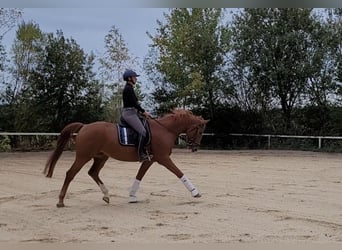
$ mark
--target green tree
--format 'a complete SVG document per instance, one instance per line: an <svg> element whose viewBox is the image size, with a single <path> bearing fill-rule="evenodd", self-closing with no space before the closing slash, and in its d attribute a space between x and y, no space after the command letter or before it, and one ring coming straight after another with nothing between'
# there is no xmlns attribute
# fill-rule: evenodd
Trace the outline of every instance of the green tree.
<svg viewBox="0 0 342 250"><path fill-rule="evenodd" d="M321 51L312 52L314 44L313 39L315 28L317 28L317 24L312 14L312 9L305 9L297 8L291 9L287 8L281 9L276 8L258 9L246 9L242 12L233 16L232 29L232 38L233 56L231 72L235 81L242 81L244 85L236 86L244 88L237 91L249 100L250 107L261 111L265 113L271 108L280 106L282 111L285 126L285 130L291 126L292 113L295 106L301 104L306 93L308 80L313 73L321 70L320 65L316 60L318 55Z"/></svg>
<svg viewBox="0 0 342 250"><path fill-rule="evenodd" d="M335 71L334 70L335 75L334 79L336 80L337 84L337 97L339 102L338 102L340 105L342 98L341 99L342 93L342 84L341 86L342 78L342 8L337 8L332 10L328 10L329 15L328 24L330 27L332 31L331 39L333 39L333 46L334 50L332 52L332 56L333 60L336 64Z"/></svg>
<svg viewBox="0 0 342 250"><path fill-rule="evenodd" d="M227 36L228 38L229 33L221 23L223 15L222 9L215 9L211 8L201 9L192 9L176 8L171 10L170 14L164 14L166 22L165 24L159 21L156 35L152 35L148 33L153 42L148 58L145 62L145 66L152 77L150 80L157 87L153 94L156 102L161 104L163 108L170 107L174 105L180 106L186 108L194 108L207 107L210 112L209 116L213 116L215 107L219 103L223 103L230 84L224 83L226 66L224 59L229 49Z"/></svg>
<svg viewBox="0 0 342 250"><path fill-rule="evenodd" d="M2 39L7 32L14 28L18 20L21 16L22 14L22 10L15 8L0 8L0 38Z"/></svg>
<svg viewBox="0 0 342 250"><path fill-rule="evenodd" d="M22 96L24 90L29 88L28 79L30 70L36 66L43 47L43 35L38 25L34 24L31 22L27 24L22 22L18 27L13 45L12 46L12 64L8 68L8 72L11 76L8 81L4 83L5 89L3 95L4 102L6 103L6 108L4 108L5 119L13 123L6 125L15 130L20 130L20 126L16 126L21 123L21 120L29 107L22 102L23 94Z"/></svg>
<svg viewBox="0 0 342 250"><path fill-rule="evenodd" d="M21 16L22 12L20 9L6 8L0 8L0 80L0 130L8 130L13 129L14 113L12 107L9 103L7 92L8 75L7 55L5 46L3 44L3 38L9 30L10 30L14 27Z"/></svg>
<svg viewBox="0 0 342 250"><path fill-rule="evenodd" d="M105 37L105 51L104 55L99 58L100 68L100 76L103 83L103 91L105 99L105 119L113 122L118 120L120 116L121 112L122 104L122 97L123 83L122 74L126 68L137 68L138 65L136 57L130 54L129 50L125 41L120 31L116 26L112 26L108 33Z"/></svg>
<svg viewBox="0 0 342 250"><path fill-rule="evenodd" d="M103 56L101 56L99 60L100 64L100 73L101 77L104 81L112 84L116 84L122 82L122 74L126 68L131 68L132 66L137 64L136 58L132 55L130 53L126 43L120 31L116 26L112 26L108 33L105 37L105 52Z"/></svg>
<svg viewBox="0 0 342 250"><path fill-rule="evenodd" d="M40 59L39 57L44 47L44 36L38 25L32 22L27 23L23 22L18 26L16 33L16 37L12 46L12 57L13 65L10 70L13 77L13 81L8 83L6 92L9 103L16 103L22 92L24 90L29 87L28 84L29 72L36 67Z"/></svg>
<svg viewBox="0 0 342 250"><path fill-rule="evenodd" d="M22 12L18 9L14 9L0 8L0 69L1 77L4 83L5 81L5 76L6 54L6 49L2 43L3 38L6 34L9 31L14 27L18 20L21 16ZM6 102L6 96L2 93L0 93L0 104L2 100L2 102ZM0 82L0 91L1 89L1 83L3 82Z"/></svg>
<svg viewBox="0 0 342 250"><path fill-rule="evenodd" d="M0 8L0 71L4 71L5 55L5 49L2 43L3 38L6 34L8 32L13 28L14 28L17 22L21 16L23 12L19 9L15 8Z"/></svg>
<svg viewBox="0 0 342 250"><path fill-rule="evenodd" d="M23 101L29 108L21 124L22 130L49 131L59 131L67 124L74 121L89 122L102 119L101 100L99 84L94 78L94 74L92 70L94 62L94 55L87 56L79 46L74 39L66 39L61 31L57 31L56 37L52 34L47 34L47 43L42 56L36 67L31 70L29 74L29 80L30 88L25 92Z"/></svg>
<svg viewBox="0 0 342 250"><path fill-rule="evenodd" d="M336 36L335 23L330 17L326 18L325 12L319 12L313 15L312 30L310 40L306 40L309 45L308 56L308 62L310 66L310 72L307 84L307 90L308 100L310 104L325 109L332 103L331 96L335 94L336 90L336 83L335 78L337 66L336 59L337 43L340 43L340 36Z"/></svg>
<svg viewBox="0 0 342 250"><path fill-rule="evenodd" d="M154 112L158 115L164 114L173 108L178 106L179 104L177 103L178 99L177 93L174 88L172 84L164 81L163 73L159 72L157 63L158 59L158 52L156 47L151 47L147 55L144 59L144 64L143 66L149 80L149 81L153 86L149 100L149 106L154 107Z"/></svg>

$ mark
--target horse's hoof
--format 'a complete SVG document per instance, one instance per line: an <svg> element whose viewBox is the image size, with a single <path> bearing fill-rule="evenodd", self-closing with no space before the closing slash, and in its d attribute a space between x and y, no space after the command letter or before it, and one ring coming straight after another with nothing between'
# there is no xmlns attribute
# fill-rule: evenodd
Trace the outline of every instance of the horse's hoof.
<svg viewBox="0 0 342 250"><path fill-rule="evenodd" d="M108 205L109 203L109 197L103 197L103 199Z"/></svg>
<svg viewBox="0 0 342 250"><path fill-rule="evenodd" d="M202 197L201 196L200 192L196 189L194 189L191 191L191 195L196 198Z"/></svg>
<svg viewBox="0 0 342 250"><path fill-rule="evenodd" d="M63 204L65 203L58 203L55 205L59 208L66 206Z"/></svg>
<svg viewBox="0 0 342 250"><path fill-rule="evenodd" d="M195 198L200 198L202 195L199 193L193 196Z"/></svg>
<svg viewBox="0 0 342 250"><path fill-rule="evenodd" d="M137 203L138 201L136 196L130 196L129 199L129 203Z"/></svg>

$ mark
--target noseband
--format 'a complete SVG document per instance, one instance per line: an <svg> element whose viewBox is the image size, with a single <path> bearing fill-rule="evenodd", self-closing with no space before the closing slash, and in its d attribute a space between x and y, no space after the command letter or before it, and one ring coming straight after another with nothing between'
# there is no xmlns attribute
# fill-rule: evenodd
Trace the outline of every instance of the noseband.
<svg viewBox="0 0 342 250"><path fill-rule="evenodd" d="M200 144L197 139L202 135L202 131L200 131L200 125L198 125L191 128L187 131L187 135L188 134L194 130L196 130L196 133L195 131L194 136L190 137L187 136L186 138L186 142L187 146L193 150L193 151L197 150L194 148L200 146Z"/></svg>

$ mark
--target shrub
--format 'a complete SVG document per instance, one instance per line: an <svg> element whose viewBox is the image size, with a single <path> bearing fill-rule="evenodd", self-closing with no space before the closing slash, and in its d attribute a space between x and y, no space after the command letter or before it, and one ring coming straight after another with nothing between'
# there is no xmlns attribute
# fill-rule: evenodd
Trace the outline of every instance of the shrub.
<svg viewBox="0 0 342 250"><path fill-rule="evenodd" d="M11 149L10 140L8 136L4 135L6 136L1 136L0 134L0 152L4 152L12 150Z"/></svg>

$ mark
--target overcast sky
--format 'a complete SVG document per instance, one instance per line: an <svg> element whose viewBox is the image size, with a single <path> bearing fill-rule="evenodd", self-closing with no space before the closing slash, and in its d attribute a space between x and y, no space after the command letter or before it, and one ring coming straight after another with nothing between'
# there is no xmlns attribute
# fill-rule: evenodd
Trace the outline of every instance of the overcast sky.
<svg viewBox="0 0 342 250"><path fill-rule="evenodd" d="M56 33L57 30L62 30L65 37L74 39L88 54L90 51L99 52L104 52L104 38L108 33L113 24L118 28L129 49L132 54L142 60L148 52L148 45L151 41L146 34L147 31L154 34L157 27L157 20L163 20L163 12L167 13L170 11L165 8L29 8L23 10L23 14L22 18L25 22L32 21L38 24L42 31L48 33ZM4 36L4 43L9 50L15 36L16 27Z"/></svg>

